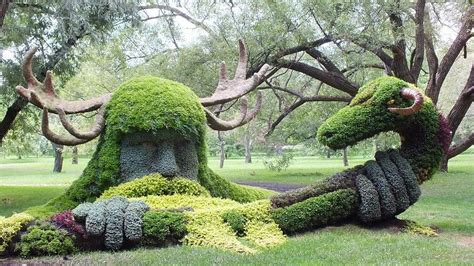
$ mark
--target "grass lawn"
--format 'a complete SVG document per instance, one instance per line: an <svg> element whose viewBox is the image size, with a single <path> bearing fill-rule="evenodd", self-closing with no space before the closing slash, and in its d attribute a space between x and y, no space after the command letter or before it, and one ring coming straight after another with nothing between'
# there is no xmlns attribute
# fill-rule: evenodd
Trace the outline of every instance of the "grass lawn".
<svg viewBox="0 0 474 266"><path fill-rule="evenodd" d="M418 202L399 217L439 228L440 233L439 237L429 237L396 232L390 229L369 229L354 225L344 225L320 229L313 232L292 237L282 246L253 255L241 255L208 248L184 247L175 247L159 249L139 249L114 253L108 252L96 252L80 254L71 257L66 261L61 257L48 257L25 261L32 263L70 263L88 265L106 264L110 265L203 264L267 264L278 265L299 264L314 265L325 264L414 264L419 265L474 264L474 155L465 154L457 157L450 162L450 173L437 173L433 179L422 186L422 196ZM64 174L51 174L52 158L20 160L0 159L0 215L9 215L13 212L19 212L27 207L42 203L64 191L65 186L78 177L86 163L85 159L81 160L79 165L73 166L67 161L64 166ZM218 169L218 161L211 159L209 165L218 173L234 181L254 181L307 184L343 169L340 159L322 159L314 157L297 157L288 170L277 173L266 170L257 158L253 164L244 164L242 159L227 160L224 169ZM361 163L368 158L351 158L351 165Z"/></svg>

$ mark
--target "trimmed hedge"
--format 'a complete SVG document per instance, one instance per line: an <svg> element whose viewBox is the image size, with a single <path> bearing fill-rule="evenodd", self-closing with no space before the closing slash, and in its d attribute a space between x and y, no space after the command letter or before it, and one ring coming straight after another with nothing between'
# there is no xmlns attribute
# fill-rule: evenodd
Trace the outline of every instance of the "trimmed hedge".
<svg viewBox="0 0 474 266"><path fill-rule="evenodd" d="M378 193L375 187L372 183L367 177L363 175L359 175L356 179L356 186L358 190L359 194L360 200L358 211L358 216L363 222L367 223L376 221L380 220L382 216Z"/></svg>
<svg viewBox="0 0 474 266"><path fill-rule="evenodd" d="M220 215L223 219L225 223L229 224L234 231L235 231L238 236L244 236L245 234L245 227L248 220L247 219L244 214L241 213L235 210L229 210Z"/></svg>
<svg viewBox="0 0 474 266"><path fill-rule="evenodd" d="M379 196L382 218L392 217L396 214L397 210L396 200L391 190L390 185L386 179L383 171L380 167L376 161L370 160L365 163L366 176L372 183L375 187L377 191Z"/></svg>
<svg viewBox="0 0 474 266"><path fill-rule="evenodd" d="M414 204L418 199L421 194L420 186L418 185L416 176L412 169L412 168L408 161L403 157L400 154L397 150L389 150L388 153L391 160L397 167L399 173L402 177L404 179L404 183L410 200L410 205Z"/></svg>
<svg viewBox="0 0 474 266"><path fill-rule="evenodd" d="M342 189L336 191L327 193L317 197L311 198L284 208L279 208L271 210L271 216L285 233L291 234L304 231L332 223L338 222L351 216L356 213L357 207L357 194L355 190L351 189Z"/></svg>
<svg viewBox="0 0 474 266"><path fill-rule="evenodd" d="M101 195L100 199L106 199L115 196L121 196L129 198L153 195L170 195L179 194L199 196L210 196L209 192L205 188L194 181L183 178L177 178L169 180L159 174L152 174L122 184L108 189Z"/></svg>
<svg viewBox="0 0 474 266"><path fill-rule="evenodd" d="M175 212L162 212L150 211L145 213L143 217L143 230L144 242L147 244L162 246L168 244L177 243L186 235L187 231L186 226L188 219L183 213Z"/></svg>
<svg viewBox="0 0 474 266"><path fill-rule="evenodd" d="M76 251L74 244L74 238L68 235L67 231L56 228L49 224L45 223L43 224L35 225L28 228L26 234L22 235L20 242L16 243L15 250L23 257L53 255L65 255L70 254Z"/></svg>
<svg viewBox="0 0 474 266"><path fill-rule="evenodd" d="M376 160L384 172L387 180L390 184L392 188L392 192L396 199L397 210L397 214L398 214L406 210L410 205L410 201L408 195L403 178L399 175L397 166L391 161L387 153L385 152L378 151L375 155Z"/></svg>

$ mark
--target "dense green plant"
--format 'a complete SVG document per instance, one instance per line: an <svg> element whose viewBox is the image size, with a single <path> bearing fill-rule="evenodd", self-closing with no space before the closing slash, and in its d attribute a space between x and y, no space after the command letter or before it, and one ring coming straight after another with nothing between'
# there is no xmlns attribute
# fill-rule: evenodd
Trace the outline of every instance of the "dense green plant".
<svg viewBox="0 0 474 266"><path fill-rule="evenodd" d="M421 194L420 187L418 186L416 176L407 160L400 155L398 151L394 150L389 150L388 153L390 158L393 163L397 166L399 174L402 176L409 198L411 204L415 203L418 199Z"/></svg>
<svg viewBox="0 0 474 266"><path fill-rule="evenodd" d="M143 235L142 225L143 226L142 218L145 212L149 210L149 206L141 201L133 201L135 202L130 202L125 211L124 230L125 238L131 241L136 242L140 241Z"/></svg>
<svg viewBox="0 0 474 266"><path fill-rule="evenodd" d="M171 180L165 178L159 174L154 174L145 176L119 185L108 189L101 195L100 199L106 199L115 196L123 196L128 198L152 195L165 195L182 194L200 196L210 196L209 192L203 187L196 182L188 179L180 178L171 179Z"/></svg>
<svg viewBox="0 0 474 266"><path fill-rule="evenodd" d="M290 234L300 232L318 227L343 220L353 215L357 208L357 193L351 189L342 189L337 191L331 192L299 202L287 207L274 209L271 212L272 217L284 232Z"/></svg>
<svg viewBox="0 0 474 266"><path fill-rule="evenodd" d="M231 226L232 230L236 232L238 236L243 236L245 233L245 228L247 221L245 215L237 211L233 210L229 210L221 214L223 221Z"/></svg>
<svg viewBox="0 0 474 266"><path fill-rule="evenodd" d="M99 236L103 234L105 230L106 224L106 206L107 208L106 202L102 201L96 201L90 209L87 216L85 218L86 220L85 224L87 233L90 235L95 236Z"/></svg>
<svg viewBox="0 0 474 266"><path fill-rule="evenodd" d="M183 213L175 212L150 211L146 213L143 217L143 232L144 240L147 244L158 245L162 245L170 243L176 243L184 237L187 232L186 225L187 221L187 217Z"/></svg>
<svg viewBox="0 0 474 266"><path fill-rule="evenodd" d="M405 183L403 179L398 172L398 169L394 163L390 159L387 153L385 152L378 151L375 155L377 162L381 167L385 174L386 179L390 184L393 189L392 190L396 199L397 209L397 213L400 213L406 210L410 206L410 201L405 187Z"/></svg>
<svg viewBox="0 0 474 266"><path fill-rule="evenodd" d="M359 199L360 199L358 211L358 216L362 221L367 223L376 221L380 220L382 215L379 199L379 195L375 187L372 183L367 177L363 175L359 175L356 179L356 185L359 195Z"/></svg>
<svg viewBox="0 0 474 266"><path fill-rule="evenodd" d="M385 174L376 161L370 160L365 163L366 176L371 182L375 187L379 194L381 213L382 217L393 217L397 211L396 200L393 194L389 183L385 177Z"/></svg>
<svg viewBox="0 0 474 266"><path fill-rule="evenodd" d="M58 228L46 223L30 226L26 233L21 236L21 240L16 245L15 250L23 257L53 255L64 255L72 253L76 251L74 244L74 237L68 235L67 231Z"/></svg>
<svg viewBox="0 0 474 266"><path fill-rule="evenodd" d="M18 233L24 227L35 218L30 215L22 213L18 213L20 214L15 214L10 217L6 218L0 216L0 255L4 253L12 242L12 240Z"/></svg>
<svg viewBox="0 0 474 266"><path fill-rule="evenodd" d="M105 216L106 220L105 237L105 247L108 249L115 250L119 249L122 245L124 240L124 229L125 211L128 206L128 202L126 198L120 197L114 197L107 201Z"/></svg>

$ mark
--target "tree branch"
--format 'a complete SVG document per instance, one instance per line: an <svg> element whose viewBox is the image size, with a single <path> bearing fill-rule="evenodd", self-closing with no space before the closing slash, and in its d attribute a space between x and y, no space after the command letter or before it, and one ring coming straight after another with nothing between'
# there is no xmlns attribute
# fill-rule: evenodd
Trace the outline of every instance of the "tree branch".
<svg viewBox="0 0 474 266"><path fill-rule="evenodd" d="M0 5L0 29L2 28L5 17L10 3L10 0L1 0Z"/></svg>
<svg viewBox="0 0 474 266"><path fill-rule="evenodd" d="M458 98L456 102L452 108L447 118L448 122L448 125L452 132L452 136L454 136L458 127L471 105L474 97L474 63L471 67L470 74L464 88Z"/></svg>
<svg viewBox="0 0 474 266"><path fill-rule="evenodd" d="M472 134L460 141L460 142L453 145L449 148L448 155L448 159L452 158L458 155L466 150L473 145L474 145L474 133L470 133Z"/></svg>
<svg viewBox="0 0 474 266"><path fill-rule="evenodd" d="M416 43L415 47L415 51L413 59L413 64L409 67L411 67L410 71L413 78L417 83L417 79L418 80L422 66L424 58L424 20L425 0L418 0L415 9L415 20L416 28L415 43Z"/></svg>
<svg viewBox="0 0 474 266"><path fill-rule="evenodd" d="M177 15L182 17L197 27L201 28L202 29L212 36L216 36L216 35L213 30L202 22L194 18L175 7L170 6L166 5L155 4L151 4L149 5L143 6L139 6L138 9L140 11L150 9L159 9L169 11Z"/></svg>
<svg viewBox="0 0 474 266"><path fill-rule="evenodd" d="M427 95L432 99L434 103L437 103L441 87L454 62L469 39L474 22L473 18L474 14L474 6L470 5L467 10L462 19L462 24L458 34L445 55L441 61L438 68L435 84L431 87L427 87Z"/></svg>
<svg viewBox="0 0 474 266"><path fill-rule="evenodd" d="M354 96L357 92L359 87L360 86L348 80L343 76L338 74L322 70L302 62L297 61L293 61L282 59L277 60L277 65L280 67L288 68L302 73L321 81L330 86L336 89L344 92L350 94L348 95Z"/></svg>
<svg viewBox="0 0 474 266"><path fill-rule="evenodd" d="M345 96L332 96L314 95L316 96L311 96L303 97L299 99L287 108L286 108L284 112L280 114L277 118L271 125L265 136L266 137L270 136L274 131L277 126L292 112L299 107L308 102L323 101L327 102L330 101L345 102L349 102L352 98Z"/></svg>

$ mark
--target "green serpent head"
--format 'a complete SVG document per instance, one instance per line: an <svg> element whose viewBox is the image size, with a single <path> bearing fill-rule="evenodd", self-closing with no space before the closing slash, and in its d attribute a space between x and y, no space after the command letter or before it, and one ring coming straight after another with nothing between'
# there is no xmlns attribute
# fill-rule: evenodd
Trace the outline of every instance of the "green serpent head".
<svg viewBox="0 0 474 266"><path fill-rule="evenodd" d="M334 149L338 149L353 145L360 141L371 137L379 133L389 131L397 131L401 125L418 113L426 103L431 102L427 97L423 96L422 92L410 84L406 82L393 77L383 77L374 80L364 85L353 99L348 106L344 107L331 117L319 128L317 136L320 142Z"/></svg>

